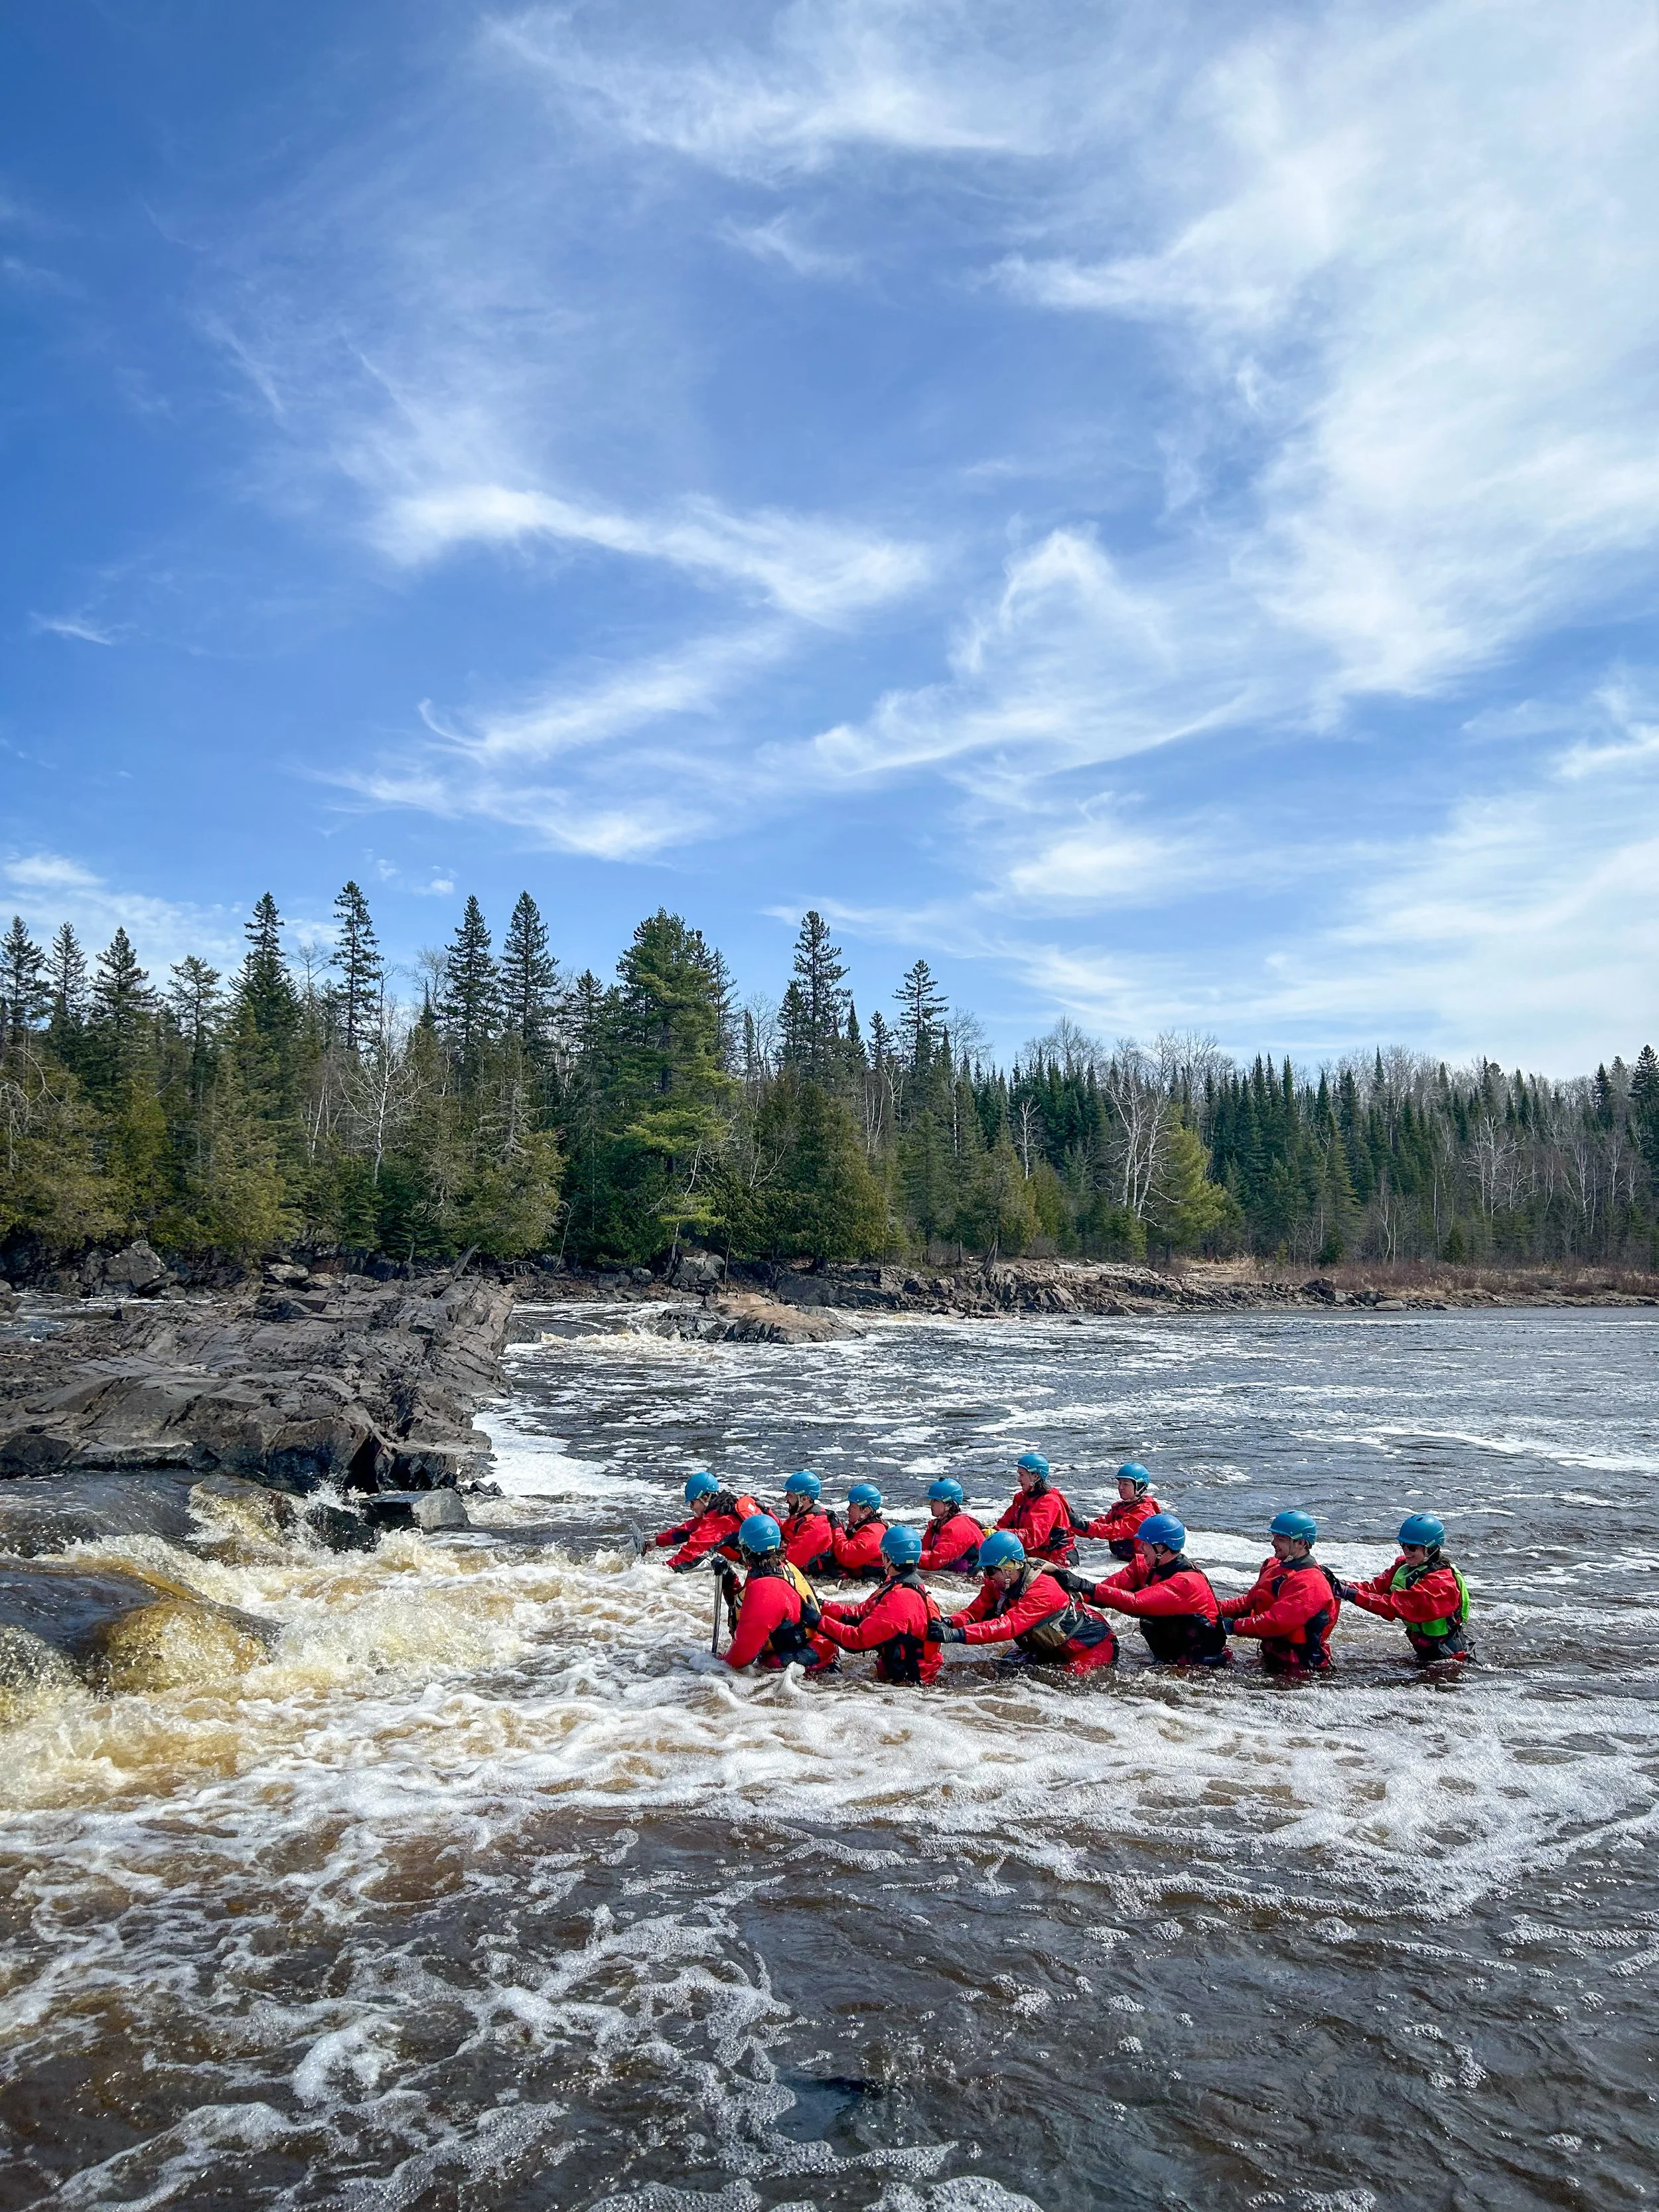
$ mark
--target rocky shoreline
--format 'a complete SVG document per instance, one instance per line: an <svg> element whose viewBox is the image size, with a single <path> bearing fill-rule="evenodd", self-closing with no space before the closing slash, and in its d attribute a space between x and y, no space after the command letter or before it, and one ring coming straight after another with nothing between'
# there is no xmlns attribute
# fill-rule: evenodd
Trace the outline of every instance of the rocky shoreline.
<svg viewBox="0 0 1659 2212"><path fill-rule="evenodd" d="M373 1548L386 1528L450 1529L468 1525L463 1492L486 1483L491 1441L471 1425L473 1406L503 1382L499 1360L513 1313L513 1293L499 1282L441 1276L389 1285L283 1267L259 1285L222 1296L161 1295L141 1254L128 1265L150 1295L75 1309L58 1299L9 1300L0 1355L0 1704L77 1677L100 1689L166 1686L222 1667L239 1671L264 1654L272 1627L99 1549L146 1535L196 1553L297 1541L342 1551ZM51 1558L79 1545L86 1564Z"/></svg>
<svg viewBox="0 0 1659 2212"><path fill-rule="evenodd" d="M1176 1268L1066 1259L1016 1260L946 1267L733 1265L728 1282L718 1255L696 1255L665 1280L642 1268L623 1273L518 1270L513 1285L519 1298L555 1304L604 1299L653 1305L696 1292L710 1326L665 1327L661 1333L752 1340L799 1340L777 1315L884 1313L971 1317L1073 1314L1082 1317L1264 1310L1420 1311L1505 1307L1659 1306L1659 1276L1568 1275L1545 1271L1421 1270L1406 1278L1387 1269L1346 1267L1327 1273L1272 1275L1243 1263L1197 1261ZM764 1309L779 1333L754 1334Z"/></svg>

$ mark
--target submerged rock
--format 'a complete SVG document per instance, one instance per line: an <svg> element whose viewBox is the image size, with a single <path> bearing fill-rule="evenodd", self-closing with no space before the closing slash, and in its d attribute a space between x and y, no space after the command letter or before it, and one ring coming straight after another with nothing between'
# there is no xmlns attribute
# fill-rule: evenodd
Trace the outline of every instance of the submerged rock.
<svg viewBox="0 0 1659 2212"><path fill-rule="evenodd" d="M152 1536L181 1549L200 1549L204 1535L242 1534L260 1542L319 1541L332 1551L369 1549L377 1542L377 1529L362 1516L316 1498L298 1499L285 1492L228 1475L198 1476L186 1471L120 1472L108 1469L0 1485L0 1553L19 1559L59 1553L76 1543L116 1541L135 1536Z"/></svg>
<svg viewBox="0 0 1659 2212"><path fill-rule="evenodd" d="M33 1564L0 1566L0 1686L16 1692L75 1675L100 1690L161 1690L215 1680L260 1662L280 1635L276 1625L125 1570Z"/></svg>

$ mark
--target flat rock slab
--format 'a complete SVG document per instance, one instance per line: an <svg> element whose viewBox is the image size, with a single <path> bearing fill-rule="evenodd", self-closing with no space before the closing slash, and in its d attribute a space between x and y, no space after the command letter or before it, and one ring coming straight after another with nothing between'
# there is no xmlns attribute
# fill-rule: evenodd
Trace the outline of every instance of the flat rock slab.
<svg viewBox="0 0 1659 2212"><path fill-rule="evenodd" d="M48 1335L0 1342L0 1477L28 1478L70 1469L173 1468L238 1476L305 1494L328 1482L363 1490L444 1488L483 1471L490 1442L471 1426L471 1407L483 1391L501 1387L498 1358L512 1310L511 1292L496 1284L438 1278L422 1284L368 1285L343 1279L271 1286L222 1300L173 1301L73 1320Z"/></svg>

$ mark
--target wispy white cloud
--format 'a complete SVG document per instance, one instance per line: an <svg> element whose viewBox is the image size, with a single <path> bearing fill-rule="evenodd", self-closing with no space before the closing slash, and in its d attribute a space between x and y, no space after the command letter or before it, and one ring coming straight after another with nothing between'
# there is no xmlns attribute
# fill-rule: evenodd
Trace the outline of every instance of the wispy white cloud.
<svg viewBox="0 0 1659 2212"><path fill-rule="evenodd" d="M90 617L82 615L52 617L33 612L30 617L30 627L36 631L104 647L111 647L118 643L122 634L117 628L95 623Z"/></svg>
<svg viewBox="0 0 1659 2212"><path fill-rule="evenodd" d="M403 561L425 560L465 543L510 543L539 537L578 543L681 568L698 577L736 585L769 599L781 611L816 623L833 623L913 590L926 579L930 563L925 549L823 520L771 510L732 514L709 498L689 497L670 515L647 516L591 507L541 492L489 483L428 489L392 501L381 517L378 532L388 550Z"/></svg>
<svg viewBox="0 0 1659 2212"><path fill-rule="evenodd" d="M759 45L734 40L641 52L638 47L584 43L563 9L535 9L498 25L494 34L503 53L538 73L566 101L586 104L607 127L735 176L775 178L818 169L844 153L880 148L936 156L1035 152L1049 136L1044 113L1054 88L1036 71L1010 77L1002 54L958 11L891 4L891 0L841 0L838 5L796 4L777 10Z"/></svg>
<svg viewBox="0 0 1659 2212"><path fill-rule="evenodd" d="M1196 598L1132 581L1091 533L1057 530L1009 558L999 590L963 620L951 651L946 681L884 694L864 723L836 725L799 748L779 748L769 757L805 780L826 782L880 781L931 767L971 777L994 775L1003 805L1015 801L1019 787L1088 763L1117 759L1245 720L1285 711L1288 696L1281 676L1272 686L1252 676L1237 633L1237 610L1212 579L1207 629L1199 622Z"/></svg>
<svg viewBox="0 0 1659 2212"><path fill-rule="evenodd" d="M1279 629L1324 645L1331 658L1328 693L1422 692L1462 675L1630 580L1629 557L1659 543L1659 456L1650 431L1659 383L1659 240L1645 213L1659 188L1659 144L1650 125L1659 85L1659 41L1650 11L1613 0L1572 15L1515 13L1472 4L1333 13L1248 31L1197 76L1191 95L1146 149L1153 187L1135 228L1166 233L1158 244L1089 259L1073 252L1006 258L1000 274L1013 295L1050 308L1131 318L1167 333L1179 351L1178 404L1209 417L1212 485L1244 466L1249 497L1230 496L1218 517L1238 585L1257 610L1264 644Z"/></svg>
<svg viewBox="0 0 1659 2212"><path fill-rule="evenodd" d="M803 278L842 279L855 274L860 266L859 256L818 246L801 236L797 221L787 210L763 222L743 222L729 219L720 226L720 236L759 261L781 265Z"/></svg>

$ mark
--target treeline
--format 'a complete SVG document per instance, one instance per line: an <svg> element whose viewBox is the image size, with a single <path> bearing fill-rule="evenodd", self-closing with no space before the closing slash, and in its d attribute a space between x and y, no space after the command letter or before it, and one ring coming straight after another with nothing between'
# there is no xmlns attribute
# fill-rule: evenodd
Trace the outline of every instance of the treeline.
<svg viewBox="0 0 1659 2212"><path fill-rule="evenodd" d="M1255 1253L1319 1265L1343 1258L1654 1261L1659 1170L1659 1066L1651 1049L1565 1085L1482 1065L1457 1073L1398 1051L1300 1076L1287 1061L1240 1070L1199 1037L1104 1048L1066 1022L1000 1070L971 1017L952 1012L923 960L860 1022L840 951L817 913L804 918L782 1000L740 1000L723 957L679 917L660 911L640 924L611 981L562 970L533 897L521 895L498 945L472 897L446 949L425 957L416 992L394 992L362 890L349 883L337 899L331 949L286 953L283 921L269 895L253 909L241 964L230 975L191 956L154 981L123 930L90 962L68 924L41 946L18 919L0 944L0 1251L10 1264L139 1233L175 1254L242 1261L298 1244L414 1263L465 1253L614 1265L658 1262L689 1241L744 1258Z"/></svg>

